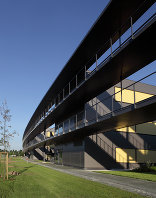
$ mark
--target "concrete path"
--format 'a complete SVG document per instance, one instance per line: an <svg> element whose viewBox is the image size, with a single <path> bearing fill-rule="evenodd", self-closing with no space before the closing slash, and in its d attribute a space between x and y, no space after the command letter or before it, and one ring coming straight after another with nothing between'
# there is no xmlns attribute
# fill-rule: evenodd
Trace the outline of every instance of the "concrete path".
<svg viewBox="0 0 156 198"><path fill-rule="evenodd" d="M76 176L89 180L97 182L111 186L115 187L131 192L140 194L146 196L156 198L156 182L153 182L145 180L131 178L119 176L112 175L108 174L104 174L96 173L91 171L80 169L73 168L59 165L55 165L50 163L46 163L30 161L30 162L46 167L59 171Z"/></svg>

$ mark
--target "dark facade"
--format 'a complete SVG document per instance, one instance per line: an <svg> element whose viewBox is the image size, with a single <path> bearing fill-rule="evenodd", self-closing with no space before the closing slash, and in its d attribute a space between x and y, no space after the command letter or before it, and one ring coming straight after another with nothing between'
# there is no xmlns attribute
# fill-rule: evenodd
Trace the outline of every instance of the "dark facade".
<svg viewBox="0 0 156 198"><path fill-rule="evenodd" d="M79 46L45 95L32 116L25 130L23 137L23 151L31 158L49 160L55 163L89 169L95 169L132 168L140 164L150 161L156 164L154 156L156 151L154 143L156 127L155 123L156 117L155 111L156 105L156 87L143 83L143 80L151 77L156 76L156 70L138 82L131 81L126 79L132 74L143 68L148 64L155 60L155 55L154 50L151 46L156 34L156 18L155 13L147 15L142 24L136 25L137 21L155 2L151 0L142 1L138 0L134 1L112 0L104 10L84 39Z"/></svg>
<svg viewBox="0 0 156 198"><path fill-rule="evenodd" d="M93 135L84 138L76 141L65 144L60 145L55 147L55 151L57 156L61 151L61 160L54 161L55 163L83 168L88 169L112 169L119 168L117 169L126 168L133 168L137 167L141 163L146 163L148 160L152 163L156 163L155 155L156 153L156 147L155 143L156 139L156 122L150 122L122 128L106 132ZM115 92L115 88L122 88L120 83L101 94L87 103L86 106L89 112L88 115L90 115L88 119L90 119L96 116L94 111L95 109L92 105L94 101L98 100L99 101L98 105L104 110L110 111L110 107L111 99L104 100ZM136 87L136 97L140 97L140 93L142 97L150 97L156 94L156 87L146 84L142 83L138 83ZM133 98L126 95L127 99L123 97L124 102L121 102L123 106L129 105L128 101L133 103ZM134 83L133 81L127 80L122 81L122 87L126 87ZM120 108L121 101L117 101L115 107L116 109ZM125 91L133 91L131 86ZM100 108L98 108L99 114L101 113ZM136 155L138 151L138 160ZM143 152L149 152L144 155ZM152 156L150 152L154 152ZM129 159L127 158L130 153ZM124 150L125 154L122 154ZM128 102L124 101L127 100Z"/></svg>

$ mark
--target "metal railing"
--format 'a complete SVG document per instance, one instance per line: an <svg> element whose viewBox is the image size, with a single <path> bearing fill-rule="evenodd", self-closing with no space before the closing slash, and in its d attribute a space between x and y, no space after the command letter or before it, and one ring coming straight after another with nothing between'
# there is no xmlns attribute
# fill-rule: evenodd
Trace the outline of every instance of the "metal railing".
<svg viewBox="0 0 156 198"><path fill-rule="evenodd" d="M142 29L147 24L151 22L155 17L156 13L155 13L151 16L141 25L133 32L133 17L137 14L138 10L137 11L137 12L133 14L133 16L129 17L129 18L126 23L119 28L104 45L105 46L101 47L107 50L107 53L105 50L104 55L106 52L107 56L99 65L97 60L103 56L99 57L98 58L98 54L101 50L101 48L98 50L94 56L90 58L90 59L85 65L73 78L58 94L53 100L42 114L37 120L35 123L35 126L30 128L26 136L24 137L23 142L25 141L25 140L34 129L56 108L70 95L77 89L88 79L102 67L109 61L110 61L113 56L126 44L131 40L133 40L135 37ZM119 36L121 31L126 26L127 26L128 23L130 27L130 34L127 38L122 41L122 34L116 42L116 38L118 34ZM93 68L94 63L93 65L91 65L88 69L87 65L91 62L95 62L95 68L90 71L86 71L90 68ZM129 31L128 29L124 34ZM108 50L110 52L107 54ZM115 43L118 42L118 45Z"/></svg>
<svg viewBox="0 0 156 198"><path fill-rule="evenodd" d="M115 89L114 91L115 93L97 102L95 100L92 104L87 103L88 105L84 110L66 120L55 127L55 136L61 135L83 127L88 125L93 124L107 118L108 114L110 116L114 116L114 114L126 108L131 107L135 109L137 104L149 99L151 97L155 95L156 95L156 89L154 94L145 93L144 92L145 96L141 98L139 97L138 96L139 91L136 91L136 86L138 86L140 82L148 79L151 77L156 79L156 71L155 71L150 74L136 82L132 83L124 88L116 87L120 89L120 90L115 92ZM101 103L105 107L103 108L101 107ZM106 107L105 103L106 104L108 105Z"/></svg>
<svg viewBox="0 0 156 198"><path fill-rule="evenodd" d="M123 88L122 83L120 88L117 83L116 88L120 89L116 92L114 88L114 94L111 95L100 100L94 99L88 102L86 105L84 110L76 114L55 126L54 135L52 138L68 133L92 124L111 117L115 115L115 113L121 111L126 108L130 107L134 109L135 109L137 104L149 99L150 98L156 95L156 91L152 94L146 93L142 93L146 96L140 99L137 94L142 92L137 91L136 87L140 85L140 82L144 82L145 80L156 79L156 71L155 71L145 77L142 78L138 81L131 84ZM27 147L28 146L38 143L36 142L38 141L34 140L28 145L27 143ZM45 141L48 139L45 139L41 141Z"/></svg>
<svg viewBox="0 0 156 198"><path fill-rule="evenodd" d="M147 93L144 93L146 97L141 99L138 99L137 94L141 92L137 91L136 92L136 87L139 86L140 82L152 78L156 78L156 71L155 71L150 74L131 84L123 88L124 87L115 86L120 90L115 92L115 88L114 90L114 94L111 95L101 100L97 100L93 99L87 103L84 110L76 114L55 126L54 135L54 136L49 138L52 138L53 138L76 130L95 123L113 116L118 112L121 111L126 108L131 107L135 109L137 104L149 99L151 97L156 95L156 91L155 89L155 93L151 94ZM29 146L38 143L35 139L28 143L27 146ZM46 141L48 138L45 138L45 139L41 141Z"/></svg>
<svg viewBox="0 0 156 198"><path fill-rule="evenodd" d="M100 149L101 149L106 153L113 159L117 162L119 161L119 163L127 162L128 160L128 159L124 157L118 152L117 152L116 148L118 147L113 148L115 147L111 146L105 141L100 137L97 135L96 136L94 139L93 136L88 137L94 142L94 143L100 147Z"/></svg>

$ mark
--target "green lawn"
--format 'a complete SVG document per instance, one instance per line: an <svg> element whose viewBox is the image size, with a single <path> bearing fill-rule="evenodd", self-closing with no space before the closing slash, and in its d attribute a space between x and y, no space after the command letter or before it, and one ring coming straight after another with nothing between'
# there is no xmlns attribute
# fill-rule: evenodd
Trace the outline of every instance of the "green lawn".
<svg viewBox="0 0 156 198"><path fill-rule="evenodd" d="M96 171L96 172L105 174L109 174L121 176L134 178L146 180L152 181L156 182L156 167L152 167L152 170L154 171L149 172L145 172L139 173L141 172L127 171Z"/></svg>
<svg viewBox="0 0 156 198"><path fill-rule="evenodd" d="M17 176L10 176L8 181L0 179L0 197L3 198L19 198L17 197L24 198L80 198L103 198L107 197L124 198L128 197L131 198L143 197L138 195L115 188L91 181L86 180L78 177L72 176L68 174L62 173L54 170L30 163L28 163L20 159L15 159L12 159L17 162L12 162L9 166L12 166L9 171L13 170L17 171L21 174Z"/></svg>

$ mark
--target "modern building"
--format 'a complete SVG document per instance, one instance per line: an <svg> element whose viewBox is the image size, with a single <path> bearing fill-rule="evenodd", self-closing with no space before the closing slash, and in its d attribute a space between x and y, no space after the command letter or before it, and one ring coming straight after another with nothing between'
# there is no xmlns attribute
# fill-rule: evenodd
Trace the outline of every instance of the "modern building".
<svg viewBox="0 0 156 198"><path fill-rule="evenodd" d="M76 50L45 95L32 116L25 130L23 137L23 150L30 158L34 158L52 161L54 163L89 169L95 169L132 168L147 162L156 163L156 143L156 115L155 111L156 107L156 86L146 84L144 81L156 77L156 71L153 71L143 78L136 82L126 79L132 74L136 72L155 60L154 46L152 46L156 33L156 18L155 13L147 12L156 3L151 0L146 1L137 0L133 1L113 0L109 3ZM142 15L146 12L145 16Z"/></svg>

